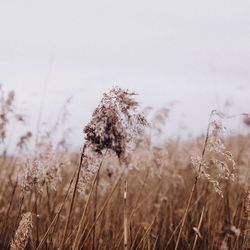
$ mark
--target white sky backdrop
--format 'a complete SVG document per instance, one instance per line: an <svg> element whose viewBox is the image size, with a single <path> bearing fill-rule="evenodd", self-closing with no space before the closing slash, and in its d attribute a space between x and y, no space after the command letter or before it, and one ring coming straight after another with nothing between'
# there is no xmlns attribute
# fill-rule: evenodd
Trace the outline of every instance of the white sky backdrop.
<svg viewBox="0 0 250 250"><path fill-rule="evenodd" d="M195 134L205 129L210 109L223 109L227 101L232 102L231 113L250 112L250 1L213 0L207 1L171 1L125 0L80 1L46 0L40 1L0 0L0 81L8 89L14 89L17 93L19 108L29 114L30 126L35 127L42 94L45 88L45 99L42 119L52 121L67 97L73 94L74 98L71 108L72 115L71 123L74 128L74 143L79 140L82 128L100 99L103 92L113 85L117 85L137 91L140 95L139 99L143 106L161 107L173 100L179 101L172 116L168 134L176 134L178 125L183 121L191 132Z"/></svg>

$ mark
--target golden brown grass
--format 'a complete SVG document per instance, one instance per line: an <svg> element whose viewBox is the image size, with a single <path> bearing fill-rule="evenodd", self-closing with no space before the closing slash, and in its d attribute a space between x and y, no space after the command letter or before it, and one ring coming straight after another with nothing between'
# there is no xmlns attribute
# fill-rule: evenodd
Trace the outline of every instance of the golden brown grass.
<svg viewBox="0 0 250 250"><path fill-rule="evenodd" d="M103 140L92 135L93 130L100 129L89 124L86 130L90 139L85 146L91 141L93 148L98 150L91 155L85 148L80 155L70 153L65 146L63 151L54 145L50 136L46 136L38 143L35 151L26 155L20 150L21 158L16 156L7 156L5 152L5 144L2 144L0 187L0 249L194 249L249 249L249 191L250 135L229 137L224 140L208 140L214 136L218 136L217 132L208 131L206 136L184 142L177 141L168 141L157 146L152 142L151 133L139 134L132 151L127 154L126 149L127 144L125 127L116 131L117 126L123 125L116 114L105 113L112 121L106 120L99 113L94 118L109 122L108 130L109 136ZM191 155L201 155L198 168L192 165ZM232 178L230 170L232 154L236 163ZM127 105L137 106L137 102L130 102L125 93L124 97ZM2 134L6 136L7 123L2 126ZM159 133L157 125L157 119L154 119L154 126ZM220 167L225 171L220 174ZM117 134L113 137L112 130ZM98 124L95 119L94 126ZM117 124L113 129L112 124ZM95 168L90 167L93 163Z"/></svg>

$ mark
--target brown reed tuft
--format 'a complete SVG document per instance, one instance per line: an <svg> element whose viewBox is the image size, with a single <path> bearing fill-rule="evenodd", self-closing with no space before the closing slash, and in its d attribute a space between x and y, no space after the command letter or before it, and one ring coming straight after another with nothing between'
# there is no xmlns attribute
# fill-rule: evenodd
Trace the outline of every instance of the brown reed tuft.
<svg viewBox="0 0 250 250"><path fill-rule="evenodd" d="M135 139L136 134L140 133L142 127L146 125L146 120L142 113L138 113L136 110L138 107L138 103L134 99L135 93L115 87L104 95L100 103L94 112L92 118L90 122L84 129L86 144L92 148L96 152L101 154L104 149L109 149L115 152L120 159L125 156L128 149L128 145Z"/></svg>
<svg viewBox="0 0 250 250"><path fill-rule="evenodd" d="M32 213L28 212L24 214L23 213L22 218L16 231L15 234L13 241L12 240L11 245L10 249L13 250L23 250L25 249L32 234L33 224Z"/></svg>
<svg viewBox="0 0 250 250"><path fill-rule="evenodd" d="M196 156L191 157L192 163L196 172L198 173L199 177L202 177L206 179L213 185L214 189L219 195L223 196L223 180L227 180L236 181L236 173L235 162L232 153L226 149L224 142L224 136L225 128L222 123L223 114L217 112L213 112L209 124L209 130L205 154L202 156L204 157Z"/></svg>

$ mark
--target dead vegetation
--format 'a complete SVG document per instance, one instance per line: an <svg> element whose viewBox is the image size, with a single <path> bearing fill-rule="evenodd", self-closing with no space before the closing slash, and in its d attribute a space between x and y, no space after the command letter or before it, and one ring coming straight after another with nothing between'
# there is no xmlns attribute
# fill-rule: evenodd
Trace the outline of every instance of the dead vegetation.
<svg viewBox="0 0 250 250"><path fill-rule="evenodd" d="M56 143L52 137L61 123L59 118L54 127L39 137L33 151L25 151L25 147L33 138L31 132L27 132L18 139L14 156L8 155L8 146L9 124L16 121L23 122L24 118L16 112L14 104L14 92L4 94L2 87L0 133L1 138L0 213L0 249L222 249L250 249L250 210L249 187L250 135L225 136L223 122L228 117L213 110L208 123L208 128L205 135L189 141L168 141L157 146L153 141L152 134L163 136L162 131L169 113L168 109L156 112L154 117L148 121L139 109L135 94L119 88L115 88L105 94L99 105L94 112L91 121L84 128L85 139L80 155L71 153L67 146L66 137ZM245 125L249 125L248 116L243 117ZM64 111L61 117L65 117Z"/></svg>

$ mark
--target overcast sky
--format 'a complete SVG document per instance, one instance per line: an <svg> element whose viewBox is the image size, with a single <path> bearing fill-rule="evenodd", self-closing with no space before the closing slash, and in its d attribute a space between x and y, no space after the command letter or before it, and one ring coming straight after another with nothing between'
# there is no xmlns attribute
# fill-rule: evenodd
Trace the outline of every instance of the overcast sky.
<svg viewBox="0 0 250 250"><path fill-rule="evenodd" d="M185 122L191 132L195 133L204 130L211 109L224 109L225 103L230 101L232 105L230 112L250 112L250 0L237 1L225 0L196 1L192 0L174 1L121 0L109 1L105 0L97 1L68 1L46 0L40 1L0 0L0 81L8 89L16 90L19 107L30 114L30 126L34 126L41 101L44 94L43 119L52 119L58 111L63 103L71 94L75 97L71 107L72 123L78 135L101 97L101 93L113 85L117 85L137 91L140 95L139 99L143 106L161 107L172 101L178 101L176 112L171 118L174 125Z"/></svg>

